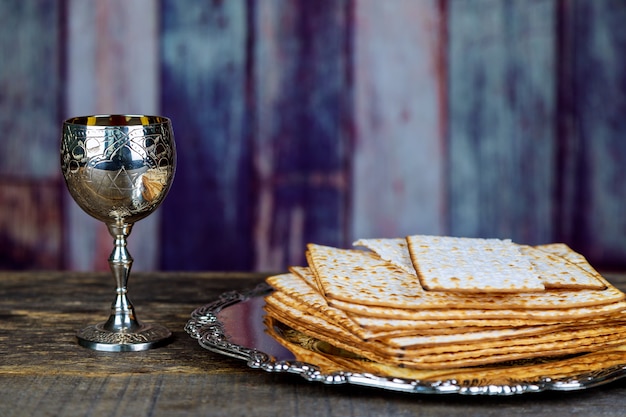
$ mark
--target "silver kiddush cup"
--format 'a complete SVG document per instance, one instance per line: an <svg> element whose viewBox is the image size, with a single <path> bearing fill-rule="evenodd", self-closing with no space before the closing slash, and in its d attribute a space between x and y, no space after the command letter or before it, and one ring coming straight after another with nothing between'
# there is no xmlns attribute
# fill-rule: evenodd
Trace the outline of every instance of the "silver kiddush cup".
<svg viewBox="0 0 626 417"><path fill-rule="evenodd" d="M149 215L161 204L169 190L173 180L176 164L175 144L170 119L159 116L129 115L95 115L70 118L64 122L60 153L62 171L70 194L83 211L106 224L114 242L113 250L108 260L116 285L116 295L109 318L106 322L87 327L77 332L78 344L88 348L105 351L138 351L153 348L167 343L172 333L163 326L143 323L137 320L133 307L127 295L127 284L133 260L126 247L126 240L135 222Z"/></svg>

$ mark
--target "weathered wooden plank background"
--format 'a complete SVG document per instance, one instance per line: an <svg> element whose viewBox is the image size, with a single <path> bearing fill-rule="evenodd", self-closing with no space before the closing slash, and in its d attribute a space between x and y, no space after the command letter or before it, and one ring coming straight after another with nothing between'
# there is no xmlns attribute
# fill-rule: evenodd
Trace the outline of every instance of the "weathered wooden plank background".
<svg viewBox="0 0 626 417"><path fill-rule="evenodd" d="M57 145L58 123L61 116L61 66L60 9L55 1L28 1L11 0L0 3L0 130L1 134L0 141L0 268L58 268L62 266L62 232L63 220L58 169L58 149Z"/></svg>
<svg viewBox="0 0 626 417"><path fill-rule="evenodd" d="M252 113L258 128L252 130L253 144L252 160L254 171L259 173L253 195L258 204L248 213L254 220L254 248L261 256L254 260L257 269L276 269L286 264L302 262L303 241L314 241L331 245L344 245L347 231L350 138L351 94L350 2L346 0L325 0L313 2L295 2L288 0L274 0L267 2L257 2L254 29L250 35L255 46L252 65L252 74L254 95Z"/></svg>
<svg viewBox="0 0 626 417"><path fill-rule="evenodd" d="M103 1L64 0L53 3L64 10L58 23L63 46L57 51L65 57L62 81L64 86L58 99L63 105L63 117L69 117L75 115L121 113L155 113L159 111L159 72L158 47L160 43L158 29L158 3L153 0L111 0ZM108 269L107 260L112 241L105 227L81 211L68 194L64 192L66 219L65 237L67 250L64 257L65 264L68 268L81 270L98 269ZM135 226L128 246L135 260L135 269L153 269L159 262L159 249L157 238L159 227L160 212L158 211ZM30 3L37 3L33 0L26 0Z"/></svg>
<svg viewBox="0 0 626 417"><path fill-rule="evenodd" d="M195 264L194 269L210 269L213 264L225 269L249 268L252 262L250 246L251 239L249 214L251 183L249 157L252 151L247 126L249 120L247 116L246 65L247 13L245 1L205 2L168 0L163 2L161 17L162 26L161 59L162 74L161 93L162 112L172 118L177 145L179 163L174 184L168 197L162 222L163 242L167 242L161 253L164 269L175 269ZM165 249L169 246L178 248L173 251Z"/></svg>
<svg viewBox="0 0 626 417"><path fill-rule="evenodd" d="M562 190L558 202L561 206L561 238L572 242L572 246L585 253L588 257L617 267L625 264L626 207L626 175L623 168L626 157L626 52L626 31L618 29L620 22L626 21L626 3L616 0L589 2L579 0L575 2L564 2L561 11L561 29L563 60L561 64L559 90L561 95L559 121L562 125L560 130L561 168L559 172Z"/></svg>
<svg viewBox="0 0 626 417"><path fill-rule="evenodd" d="M446 41L444 19L437 0L409 1L382 1L370 0L356 2L353 21L354 65L352 70L354 83L354 138L351 152L350 215L351 233L354 237L365 236L404 236L410 229L425 234L443 234L446 229L446 184L445 166L447 145L444 140L447 105L445 90L447 86L445 61Z"/></svg>
<svg viewBox="0 0 626 417"><path fill-rule="evenodd" d="M100 0L11 0L0 3L0 257L0 269L105 269L112 242L103 226L82 214L66 193L58 169L58 145L61 120L69 116L96 113L160 113L172 118L179 151L179 169L170 195L158 213L136 225L128 243L139 270L279 270L302 261L307 241L346 247L358 237L389 237L417 233L510 238L521 243L566 242L601 267L626 267L626 186L622 166L626 165L626 61L626 2L619 0L238 0L203 2L188 0Z"/></svg>
<svg viewBox="0 0 626 417"><path fill-rule="evenodd" d="M555 48L556 4L553 0L515 1L484 0L480 1L450 1L448 9L448 59L449 81L448 109L449 183L450 189L449 212L450 232L455 235L509 237L518 242L535 243L550 241L554 236L552 215L554 203L555 176L556 114L555 86L557 81L554 70L558 56Z"/></svg>

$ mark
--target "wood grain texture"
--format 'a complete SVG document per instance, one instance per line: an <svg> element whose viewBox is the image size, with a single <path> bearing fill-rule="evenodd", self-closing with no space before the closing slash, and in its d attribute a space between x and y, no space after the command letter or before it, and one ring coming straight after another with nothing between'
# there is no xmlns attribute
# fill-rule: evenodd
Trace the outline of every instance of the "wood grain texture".
<svg viewBox="0 0 626 417"><path fill-rule="evenodd" d="M446 224L445 211L445 145L444 140L445 98L440 88L447 82L441 54L446 49L441 29L444 23L437 0L420 1L406 0L379 1L375 0L356 0L355 4L354 43L354 107L355 133L354 148L351 154L352 177L350 217L352 239L367 237L394 237L415 234L444 234Z"/></svg>
<svg viewBox="0 0 626 417"><path fill-rule="evenodd" d="M626 249L626 184L623 167L626 160L626 117L626 36L622 22L626 21L626 2L603 0L598 2L575 1L564 2L561 11L561 63L559 78L560 110L561 181L560 186L560 238L566 240L595 263L616 266L624 265Z"/></svg>
<svg viewBox="0 0 626 417"><path fill-rule="evenodd" d="M178 166L174 184L163 206L162 232L165 239L161 254L164 269L250 269L252 264L251 235L251 216L253 203L250 196L252 180L250 161L251 146L247 131L250 116L246 111L246 51L247 27L246 2L242 0L218 2L163 1L161 29L161 63L162 79L161 104L163 113L171 117L178 148Z"/></svg>
<svg viewBox="0 0 626 417"><path fill-rule="evenodd" d="M450 234L458 236L511 238L520 243L532 244L551 241L554 235L553 222L555 183L555 107L555 38L556 8L553 0L513 1L483 0L479 1L449 0L448 5L448 55L449 93L448 148Z"/></svg>
<svg viewBox="0 0 626 417"><path fill-rule="evenodd" d="M58 159L59 126L62 118L89 113L158 113L172 117L180 156L179 172L164 207L135 226L128 243L137 271L158 269L227 270L274 270L301 263L306 242L348 247L353 239L419 233L511 238L521 243L566 242L599 266L626 267L626 187L622 167L626 163L625 34L626 5L620 0L339 0L335 1L239 0L198 2L190 0L103 0L93 3L80 0L6 0L0 4L0 131L0 213L4 263L12 268L53 267L53 251L62 250L66 258L60 266L78 270L105 270L113 242L105 227L82 212L61 186L53 197L54 180L59 182ZM32 205L45 200L59 204L52 211ZM44 220L65 228L59 233L42 226Z"/></svg>
<svg viewBox="0 0 626 417"><path fill-rule="evenodd" d="M111 303L115 296L113 278L107 273L86 274L62 272L36 274L3 274L0 297L2 324L0 328L0 374L13 373L24 375L84 375L87 371L92 377L143 373L147 366L161 374L219 372L217 365L203 360L203 350L194 349L196 342L188 336L183 329L193 310L215 299L227 290L253 288L263 276L239 273L194 275L179 273L165 274L137 273L129 281L129 296L135 306L138 319L147 322L156 322L166 326L173 332L175 339L168 347L139 353L117 355L83 348L76 343L75 332L86 325L106 321ZM28 277L35 276L37 280L29 281Z"/></svg>
<svg viewBox="0 0 626 417"><path fill-rule="evenodd" d="M307 383L295 376L279 375L241 368L239 372L225 372L221 374L187 375L157 375L148 373L102 377L0 375L0 384L8 388L0 392L0 411L6 417L28 417L41 415L94 417L124 415L162 417L226 416L233 417L307 417L315 414L330 417L358 416L363 417L393 416L398 417L426 416L431 417L525 417L529 415L562 417L585 416L622 417L622 397L626 392L626 385L621 381L602 388L576 393L566 392L516 397L484 398L409 395L373 390L352 386L331 386ZM238 365L235 361L216 357L207 352L205 360L234 367Z"/></svg>
<svg viewBox="0 0 626 417"><path fill-rule="evenodd" d="M225 291L250 289L265 277L260 274L229 273L142 273L135 276L129 288L140 319L162 323L170 327L176 337L172 343L162 348L141 352L108 353L93 351L77 346L74 331L89 322L102 320L108 312L110 298L113 294L113 280L105 273L31 273L1 272L0 278L0 414L4 417L33 416L168 416L307 416L319 414L332 417L357 416L444 416L483 417L543 415L560 416L621 416L626 405L626 379L605 386L580 392L557 392L509 397L424 396L420 394L410 395L360 387L311 383L295 375L269 373L248 368L244 362L207 351L201 347L182 330L193 310L214 300ZM606 276L619 288L626 290L626 274Z"/></svg>
<svg viewBox="0 0 626 417"><path fill-rule="evenodd" d="M65 49L66 62L65 117L70 117L94 114L154 114L159 112L158 91L158 3L151 0L139 0L130 2L121 0L104 0L93 3L76 0L67 0L67 15L63 21L66 26L67 34ZM74 270L109 270L107 260L112 249L112 239L104 225L85 214L73 201L68 193L64 193L65 198L68 247L66 263L67 267ZM128 248L135 260L133 270L153 270L158 268L160 211L157 211L136 225L128 242ZM60 120L56 131L60 134ZM54 154L59 153L55 145Z"/></svg>
<svg viewBox="0 0 626 417"><path fill-rule="evenodd" d="M0 178L0 203L3 207L0 211L0 270L6 270L17 269L22 270L45 269L52 270L62 268L62 206L60 190L62 186L58 180L45 181L39 180L17 180L13 178L7 180Z"/></svg>
<svg viewBox="0 0 626 417"><path fill-rule="evenodd" d="M351 116L350 2L329 0L310 2L295 2L287 0L256 2L253 77L255 105L254 163L256 180L254 237L255 241L255 268L259 270L277 269L304 262L304 249L307 242L341 246L345 245L347 238L349 207Z"/></svg>
<svg viewBox="0 0 626 417"><path fill-rule="evenodd" d="M2 144L0 154L0 176L22 179L40 179L47 180L59 177L58 159L53 156L58 155L59 131L58 122L61 104L61 82L60 7L58 2L51 0L28 1L11 0L0 3L0 52L2 59L0 66L0 130L2 134Z"/></svg>
<svg viewBox="0 0 626 417"><path fill-rule="evenodd" d="M57 1L5 1L0 4L0 106L0 200L0 269L54 269L62 267L62 222L59 162L58 158L59 128L58 121L61 109L61 43L60 6Z"/></svg>

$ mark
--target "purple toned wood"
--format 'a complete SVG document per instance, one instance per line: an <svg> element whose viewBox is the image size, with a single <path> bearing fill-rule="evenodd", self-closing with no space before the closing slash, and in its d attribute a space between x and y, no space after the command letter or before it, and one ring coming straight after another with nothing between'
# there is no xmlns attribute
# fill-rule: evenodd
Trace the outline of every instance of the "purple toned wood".
<svg viewBox="0 0 626 417"><path fill-rule="evenodd" d="M264 270L282 269L289 265L303 263L306 242L340 246L346 246L349 209L351 118L351 86L350 1L331 0L296 2L289 0L256 1L253 78L255 119L254 164L257 185L254 218L255 269Z"/></svg>
<svg viewBox="0 0 626 417"><path fill-rule="evenodd" d="M621 168L626 161L625 123L626 37L620 23L626 20L626 6L620 0L422 0L345 0L337 1L237 0L204 2L168 0L103 0L93 4L79 0L10 1L0 2L0 50L5 58L0 66L0 128L6 135L0 143L0 249L9 268L60 266L61 236L67 236L68 268L89 270L106 268L112 242L104 227L79 210L59 183L57 146L61 118L88 113L160 113L173 118L181 165L172 192L160 212L136 225L128 244L138 270L158 269L161 250L168 269L243 269L274 270L301 263L307 241L347 247L353 238L421 233L510 237L525 244L564 240L598 266L626 266L626 186ZM53 228L63 223L69 228L62 233Z"/></svg>
<svg viewBox="0 0 626 417"><path fill-rule="evenodd" d="M61 97L61 77L60 70L61 47L60 4L55 1L21 1L12 0L0 2L0 54L2 58L0 65L0 153L0 269L56 269L61 267L62 225L58 151L59 120Z"/></svg>
<svg viewBox="0 0 626 417"><path fill-rule="evenodd" d="M158 6L153 0L137 0L130 2L122 0L106 0L90 3L79 0L68 0L67 13L67 81L67 101L66 112L69 117L85 114L133 113L151 114L159 111L158 92Z"/></svg>
<svg viewBox="0 0 626 417"><path fill-rule="evenodd" d="M348 2L329 2L249 1L213 3L201 5L165 1L163 13L163 110L173 118L179 146L179 171L170 195L164 206L164 266L169 269L278 269L302 261L307 241L338 245L345 244L347 202L347 163L349 99Z"/></svg>
<svg viewBox="0 0 626 417"><path fill-rule="evenodd" d="M417 1L411 0L356 0L355 5L354 55L355 137L352 164L351 238L372 237L401 237L411 234L445 234L445 148L444 139L445 97L442 93L446 75L442 55L445 40L441 28L443 23L438 0Z"/></svg>
<svg viewBox="0 0 626 417"><path fill-rule="evenodd" d="M65 117L92 114L127 113L136 114L153 114L159 112L158 93L158 35L157 26L158 4L151 0L103 0L93 3L80 0L67 0L67 23L66 102ZM66 215L68 232L67 265L72 270L109 270L107 260L113 247L113 240L103 224L89 217L74 203L68 193L64 193L67 207ZM129 239L128 248L135 260L132 268L136 271L156 269L159 265L158 261L159 245L158 232L160 212L158 211L147 218L136 224Z"/></svg>
<svg viewBox="0 0 626 417"><path fill-rule="evenodd" d="M2 59L0 66L0 130L2 134L0 153L0 176L25 179L50 179L59 177L58 144L61 84L60 69L60 4L53 0L28 1L10 0L0 2L0 52Z"/></svg>
<svg viewBox="0 0 626 417"><path fill-rule="evenodd" d="M449 116L448 125L450 234L464 236L512 238L516 242L532 244L552 241L554 236L555 154L556 108L555 85L555 44L556 4L553 0L481 1L449 0L448 5L448 32Z"/></svg>
<svg viewBox="0 0 626 417"><path fill-rule="evenodd" d="M589 258L594 264L615 267L624 267L626 262L626 177L623 172L626 161L626 33L622 28L626 18L626 2L606 0L589 2L572 0L563 2L561 10L561 58L559 90L560 94L560 148L562 155L559 168L562 180L560 184L559 236Z"/></svg>
<svg viewBox="0 0 626 417"><path fill-rule="evenodd" d="M169 195L163 206L162 229L162 266L169 270L193 269L200 270L248 269L252 267L252 250L251 225L254 203L251 198L253 179L251 173L251 146L248 129L252 114L246 112L247 40L247 2L243 0L205 2L172 0L162 1L161 20L161 104L162 112L172 119L178 150L178 166L175 180Z"/></svg>
<svg viewBox="0 0 626 417"><path fill-rule="evenodd" d="M27 180L12 178L0 179L0 202L1 206L0 215L0 269L8 270L41 269L52 270L62 268L62 208L60 192L61 184L55 180Z"/></svg>

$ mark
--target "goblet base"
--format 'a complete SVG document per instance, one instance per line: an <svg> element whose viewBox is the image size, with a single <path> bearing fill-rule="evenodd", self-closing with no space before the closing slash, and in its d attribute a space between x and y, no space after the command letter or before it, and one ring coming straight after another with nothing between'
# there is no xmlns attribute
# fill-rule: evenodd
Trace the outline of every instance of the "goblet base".
<svg viewBox="0 0 626 417"><path fill-rule="evenodd" d="M105 323L99 323L101 324L91 325L78 331L77 336L78 342L81 346L95 350L112 352L135 351L142 351L162 346L168 343L172 335L168 329L162 326L153 324L140 324L138 328L133 331L121 330L111 331L104 328Z"/></svg>

